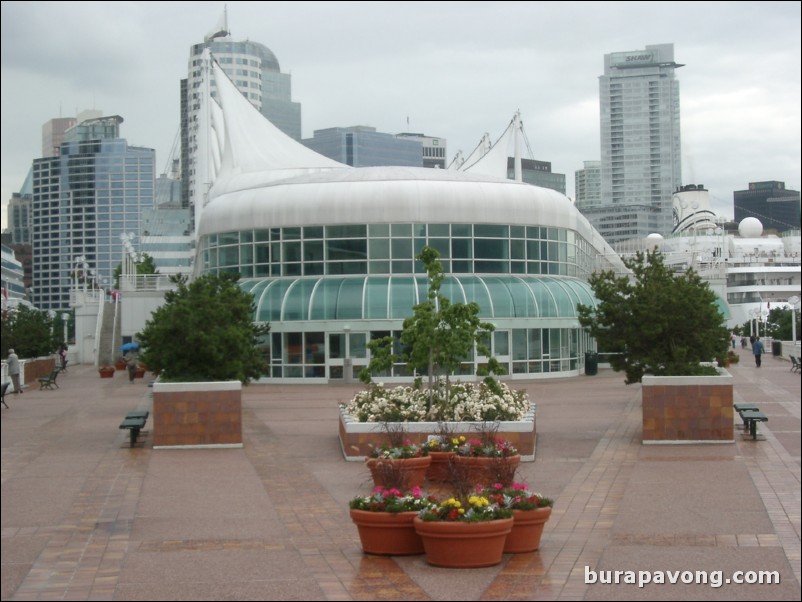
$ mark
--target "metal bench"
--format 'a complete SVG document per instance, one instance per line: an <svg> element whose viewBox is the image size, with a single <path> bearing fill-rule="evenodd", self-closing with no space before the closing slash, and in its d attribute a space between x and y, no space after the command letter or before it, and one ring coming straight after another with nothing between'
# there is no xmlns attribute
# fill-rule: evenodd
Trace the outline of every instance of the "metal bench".
<svg viewBox="0 0 802 602"><path fill-rule="evenodd" d="M742 412L747 411L759 411L759 407L753 404L749 403L745 403L741 404L733 404L733 407L736 412L738 412L743 421L744 428L744 432L748 431L749 427L747 420L743 416Z"/></svg>
<svg viewBox="0 0 802 602"><path fill-rule="evenodd" d="M768 418L765 414L757 410L743 410L739 412L747 427L748 425L749 433L753 440L757 440L757 422L767 422Z"/></svg>
<svg viewBox="0 0 802 602"><path fill-rule="evenodd" d="M40 385L40 390L47 388L47 389L51 389L54 387L59 388L59 387L56 381L57 377L61 370L60 368L55 368L48 376L40 377L37 379Z"/></svg>
<svg viewBox="0 0 802 602"><path fill-rule="evenodd" d="M129 430L130 440L130 447L134 447L141 430L144 426L149 415L149 411L136 411L134 412L129 412L119 427L119 429L125 429Z"/></svg>
<svg viewBox="0 0 802 602"><path fill-rule="evenodd" d="M791 371L799 371L802 367L799 360L796 356L790 355L789 356L790 360L792 364Z"/></svg>
<svg viewBox="0 0 802 602"><path fill-rule="evenodd" d="M10 381L8 382L2 383L2 392L0 395L0 401L7 409L11 409L9 407L5 401L5 396L8 389L10 385Z"/></svg>

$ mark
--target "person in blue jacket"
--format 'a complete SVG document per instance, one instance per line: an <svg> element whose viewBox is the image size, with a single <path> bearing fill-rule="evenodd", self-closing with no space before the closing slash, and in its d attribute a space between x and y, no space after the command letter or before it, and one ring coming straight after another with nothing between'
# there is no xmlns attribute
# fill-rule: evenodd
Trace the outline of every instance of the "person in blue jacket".
<svg viewBox="0 0 802 602"><path fill-rule="evenodd" d="M753 355L755 356L755 363L757 368L761 368L761 357L765 350L762 341L757 336L752 346Z"/></svg>

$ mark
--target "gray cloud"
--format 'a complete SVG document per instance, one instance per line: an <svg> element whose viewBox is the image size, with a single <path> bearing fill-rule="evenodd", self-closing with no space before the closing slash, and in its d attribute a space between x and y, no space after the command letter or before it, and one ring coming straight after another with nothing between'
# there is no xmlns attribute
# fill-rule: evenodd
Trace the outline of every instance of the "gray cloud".
<svg viewBox="0 0 802 602"><path fill-rule="evenodd" d="M409 129L447 138L449 155L471 151L486 130L495 139L519 108L535 158L552 162L554 171L566 174L569 195L573 194L574 171L599 157L598 83L605 53L643 48L646 44L674 43L681 92L684 183L703 183L710 189L717 211L731 215L732 190L743 189L750 180L778 179L800 189L800 5L796 2L517 3L345 2L227 2L232 37L262 42L275 52L284 71L293 73L293 98L302 104L304 137L315 129L362 124L392 133ZM166 168L179 125L179 80L186 76L189 51L217 21L225 4L216 2L34 2L2 2L2 220L6 223L5 202L20 187L33 159L41 155L41 127L48 119L93 107L125 117L121 132L132 144L156 148L158 169Z"/></svg>

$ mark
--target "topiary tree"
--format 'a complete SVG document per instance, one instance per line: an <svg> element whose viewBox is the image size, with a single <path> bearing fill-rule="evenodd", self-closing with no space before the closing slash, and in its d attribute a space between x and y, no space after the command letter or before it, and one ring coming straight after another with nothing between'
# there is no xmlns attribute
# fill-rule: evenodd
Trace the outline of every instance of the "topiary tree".
<svg viewBox="0 0 802 602"><path fill-rule="evenodd" d="M166 303L155 311L137 337L143 348L141 358L151 371L159 371L164 379L170 381L208 381L239 380L244 383L261 375L265 370L263 355L258 345L260 337L269 332L269 325L258 325L253 322L254 307L252 295L241 290L237 284L238 274L207 274L188 283L180 277L172 277L178 288L165 294Z"/></svg>
<svg viewBox="0 0 802 602"><path fill-rule="evenodd" d="M611 270L594 275L588 280L599 302L596 308L578 305L579 322L605 350L622 352L611 356L610 363L614 370L626 372L626 384L640 382L643 374L664 375L686 375L715 374L715 368L699 365L726 354L730 340L730 333L716 304L716 295L693 269L677 275L667 268L659 251L655 250L623 262L633 271L634 280L627 276L617 276Z"/></svg>
<svg viewBox="0 0 802 602"><path fill-rule="evenodd" d="M449 398L450 376L471 353L475 346L480 353L490 356L490 351L484 341L484 335L496 329L492 324L481 321L479 317L480 307L475 303L453 303L439 291L445 277L437 250L426 245L417 257L425 267L429 280L427 299L413 307L413 316L404 320L400 341L404 348L401 359L406 362L408 368L428 375L429 408L434 394L434 376L445 376L445 400ZM392 352L393 339L389 336L369 342L373 360L360 374L360 379L367 384L371 381L371 372L389 369L400 357ZM503 374L503 369L495 358L490 357L485 373ZM492 387L497 384L489 375L485 382Z"/></svg>

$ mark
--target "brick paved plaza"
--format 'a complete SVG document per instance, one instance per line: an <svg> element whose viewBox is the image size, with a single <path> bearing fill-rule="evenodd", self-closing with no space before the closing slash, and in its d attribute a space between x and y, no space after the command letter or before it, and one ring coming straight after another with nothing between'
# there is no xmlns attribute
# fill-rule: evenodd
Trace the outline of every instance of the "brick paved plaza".
<svg viewBox="0 0 802 602"><path fill-rule="evenodd" d="M766 440L713 445L641 445L640 385L624 386L624 375L601 369L598 375L513 383L527 389L538 406L536 461L521 465L519 478L555 500L554 514L545 529L540 552L505 557L498 567L469 570L429 568L423 556L389 558L364 556L347 510L348 499L371 490L369 473L361 463L343 460L337 436L337 404L350 398L356 386L252 385L243 389L243 449L154 450L149 432L133 450L119 424L129 410L150 408L149 376L131 386L121 372L112 379L100 379L92 366L72 366L53 391L30 388L21 396L8 396L9 409L2 408L2 600L479 600L800 600L800 378L784 360L767 356L759 370L747 354L740 363L732 367L735 403L755 402L770 419L759 428ZM739 571L778 571L780 585L697 584L631 585L585 584L585 575L600 576L615 571L719 571L725 580Z"/></svg>

